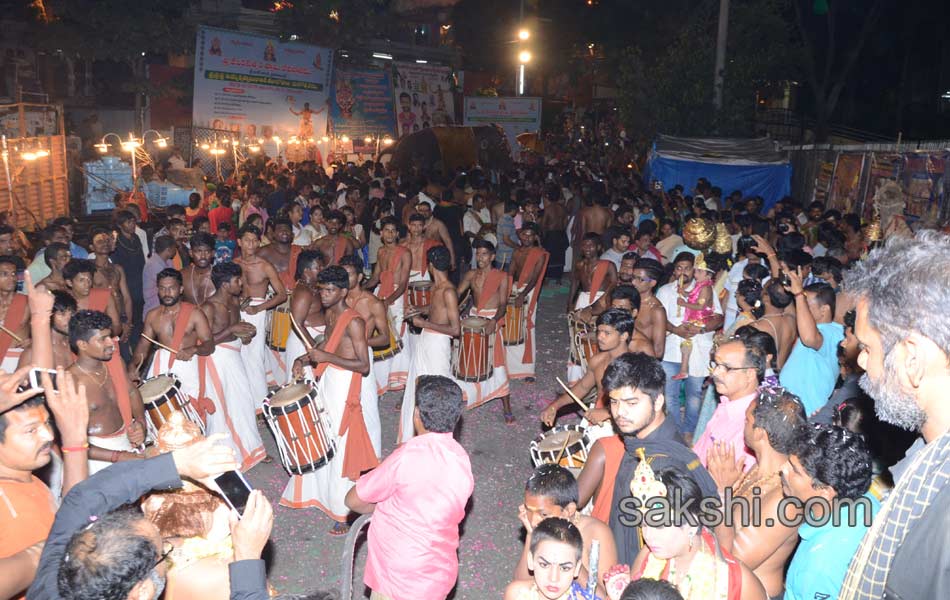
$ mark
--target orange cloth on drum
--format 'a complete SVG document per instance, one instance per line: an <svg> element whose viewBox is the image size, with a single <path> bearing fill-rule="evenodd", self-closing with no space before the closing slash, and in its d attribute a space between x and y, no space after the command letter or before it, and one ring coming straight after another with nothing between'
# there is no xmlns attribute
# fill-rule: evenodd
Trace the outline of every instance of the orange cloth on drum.
<svg viewBox="0 0 950 600"><path fill-rule="evenodd" d="M506 272L498 269L491 269L486 277L484 286L475 303L475 310L487 310L486 305L494 294L497 292L502 282L509 277ZM502 333L502 328L496 324L494 349L493 366L498 367L505 366L506 362L505 352Z"/></svg>
<svg viewBox="0 0 950 600"><path fill-rule="evenodd" d="M538 262L544 260L533 289L534 293L527 309L526 320L526 329L530 331L535 327L533 318L540 294L540 288L546 274L550 254L542 248L536 247L529 250L528 255L522 267L517 286L523 289L528 286L528 277ZM532 335L527 335L525 341L525 349L522 362L526 364L533 363L533 356Z"/></svg>
<svg viewBox="0 0 950 600"><path fill-rule="evenodd" d="M375 468L379 463L363 418L361 403L362 375L353 371L347 395L346 404L338 433L339 437L348 433L343 458L342 475L353 481L358 480L362 472ZM353 308L347 308L334 326L324 350L329 353L336 353L349 323L360 315ZM331 363L325 362L319 364L314 370L315 377L321 377Z"/></svg>

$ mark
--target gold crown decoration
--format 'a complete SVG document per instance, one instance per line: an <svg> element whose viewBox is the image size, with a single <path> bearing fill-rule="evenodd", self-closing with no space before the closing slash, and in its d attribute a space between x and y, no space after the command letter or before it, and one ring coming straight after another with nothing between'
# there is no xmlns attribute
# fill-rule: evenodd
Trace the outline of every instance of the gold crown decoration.
<svg viewBox="0 0 950 600"><path fill-rule="evenodd" d="M706 261L704 253L700 252L694 259L694 269L699 269L707 271L711 271Z"/></svg>
<svg viewBox="0 0 950 600"><path fill-rule="evenodd" d="M638 498L640 503L640 509L645 512L649 510L648 501L655 498L667 496L667 488L662 482L656 479L654 471L647 461L643 447L637 448L636 453L639 459L639 463L635 470L634 475L629 485L631 493L634 497Z"/></svg>
<svg viewBox="0 0 950 600"><path fill-rule="evenodd" d="M712 246L712 251L718 254L732 254L732 239L726 226L724 223L717 223L715 227L715 237Z"/></svg>
<svg viewBox="0 0 950 600"><path fill-rule="evenodd" d="M683 230L683 238L686 245L695 250L704 251L708 250L714 241L715 235L715 228L713 224L710 220L703 218L690 218L685 224Z"/></svg>
<svg viewBox="0 0 950 600"><path fill-rule="evenodd" d="M864 234L865 234L865 241L869 244L882 241L883 239L883 232L880 213L879 209L875 208L873 217L870 223L866 227Z"/></svg>

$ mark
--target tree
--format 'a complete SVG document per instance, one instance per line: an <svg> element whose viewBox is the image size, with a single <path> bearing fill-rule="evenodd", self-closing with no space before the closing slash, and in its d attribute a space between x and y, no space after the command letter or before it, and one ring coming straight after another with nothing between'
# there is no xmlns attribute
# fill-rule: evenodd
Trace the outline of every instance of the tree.
<svg viewBox="0 0 950 600"><path fill-rule="evenodd" d="M800 42L804 56L803 64L809 86L812 92L816 121L815 138L817 142L826 141L829 131L829 121L840 99L841 93L865 46L868 39L880 16L883 4L882 0L838 0L828 3L826 11L807 11L812 0L791 0Z"/></svg>
<svg viewBox="0 0 950 600"><path fill-rule="evenodd" d="M389 11L390 0L300 0L284 3L282 8L276 11L282 38L286 39L295 34L301 41L327 47L347 48L359 42L383 35L392 21L392 17Z"/></svg>
<svg viewBox="0 0 950 600"><path fill-rule="evenodd" d="M141 120L144 96L149 93L146 56L150 53L158 54L175 53L192 49L194 44L194 29L185 17L192 3L188 0L72 0L58 4L52 14L47 6L45 22L38 19L34 24L38 47L51 51L98 61L115 61L127 65L133 76L125 87L134 94L135 118Z"/></svg>

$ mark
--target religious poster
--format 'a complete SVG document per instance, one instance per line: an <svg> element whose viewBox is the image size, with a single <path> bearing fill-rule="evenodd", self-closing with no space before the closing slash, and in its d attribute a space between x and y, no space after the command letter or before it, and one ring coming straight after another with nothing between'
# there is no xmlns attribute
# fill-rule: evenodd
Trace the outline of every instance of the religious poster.
<svg viewBox="0 0 950 600"><path fill-rule="evenodd" d="M827 199L834 173L836 161L820 161L818 167L812 201L818 201L827 204Z"/></svg>
<svg viewBox="0 0 950 600"><path fill-rule="evenodd" d="M866 156L862 153L840 153L837 158L828 199L826 204L828 208L836 209L844 213L852 212L857 204L860 188L861 178Z"/></svg>
<svg viewBox="0 0 950 600"><path fill-rule="evenodd" d="M396 61L393 65L393 95L399 136L433 126L455 124L454 102L452 93L453 79L451 68Z"/></svg>
<svg viewBox="0 0 950 600"><path fill-rule="evenodd" d="M348 136L353 142L354 152L375 154L377 145L376 140L387 137L395 138L396 134L390 71L382 69L371 68L339 67L335 69L331 95L330 114L334 137ZM367 136L373 139L369 144L364 141Z"/></svg>
<svg viewBox="0 0 950 600"><path fill-rule="evenodd" d="M537 97L466 97L464 103L464 125L472 126L496 124L504 130L512 152L512 157L516 160L520 158L521 148L516 139L520 133L540 132L541 122L541 99Z"/></svg>
<svg viewBox="0 0 950 600"><path fill-rule="evenodd" d="M862 217L865 221L873 218L874 203L873 198L887 181L897 181L903 165L902 155L894 153L882 153L874 152L869 155L867 169L868 173Z"/></svg>
<svg viewBox="0 0 950 600"><path fill-rule="evenodd" d="M912 153L904 154L904 162L901 174L901 186L904 191L907 204L905 211L907 216L923 220L926 224L935 224L944 194L944 177L946 162L946 154L942 152L932 153Z"/></svg>
<svg viewBox="0 0 950 600"><path fill-rule="evenodd" d="M198 30L195 63L193 107L193 125L228 131L244 139L265 139L268 145L276 135L285 144L294 135L304 144L325 134L327 121L327 107L333 52L327 48L291 42L284 43L275 38L201 26Z"/></svg>

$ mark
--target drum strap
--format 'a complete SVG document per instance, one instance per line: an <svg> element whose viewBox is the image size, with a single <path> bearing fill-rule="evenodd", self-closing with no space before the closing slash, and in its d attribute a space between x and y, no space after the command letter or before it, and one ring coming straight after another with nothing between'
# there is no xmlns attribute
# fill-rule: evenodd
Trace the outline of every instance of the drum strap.
<svg viewBox="0 0 950 600"><path fill-rule="evenodd" d="M540 292L540 288L547 270L550 253L540 248L533 248L529 253L519 275L518 288L526 287L528 277L539 260L544 260L537 279L531 294L531 300L525 317L527 333L525 341L525 350L522 359L522 364L529 364L534 363L531 331L535 328L534 318Z"/></svg>
<svg viewBox="0 0 950 600"><path fill-rule="evenodd" d="M377 298L384 299L393 293L397 287L395 279L396 270L402 258L408 250L405 246L397 245L393 247L393 251L390 257L387 270L380 272L379 286L377 290Z"/></svg>
<svg viewBox="0 0 950 600"><path fill-rule="evenodd" d="M338 234L338 238L337 239L334 247L333 256L330 264L335 265L339 264L339 260L344 256L346 249L347 245L346 238L342 234Z"/></svg>
<svg viewBox="0 0 950 600"><path fill-rule="evenodd" d="M132 416L130 398L129 396L130 392L125 366L117 347L110 360L105 364L110 377L116 397L117 405L125 427L127 427L131 424Z"/></svg>
<svg viewBox="0 0 950 600"><path fill-rule="evenodd" d="M294 287L296 280L296 268L299 257L304 248L301 246L293 245L291 248L288 270L278 273L285 287L289 290Z"/></svg>
<svg viewBox="0 0 950 600"><path fill-rule="evenodd" d="M181 307L177 316L173 333L171 347L175 349L180 350L191 315L196 306L187 302L181 301ZM169 353L168 369L171 369L176 359L176 354Z"/></svg>
<svg viewBox="0 0 950 600"><path fill-rule="evenodd" d="M506 272L498 269L491 269L486 277L484 286L476 301L476 310L485 310L485 306L491 298L498 290L501 284L508 275Z"/></svg>
<svg viewBox="0 0 950 600"><path fill-rule="evenodd" d="M19 327L23 320L27 306L27 296L22 294L14 294L6 314L4 321L4 327L11 331L16 331ZM5 356L13 342L12 336L6 332L0 332L0 360Z"/></svg>
<svg viewBox="0 0 950 600"><path fill-rule="evenodd" d="M197 358L199 384L198 397L193 399L192 404L202 421L207 422L207 416L216 413L216 407L212 399L206 395L208 373L213 367L209 356L198 356Z"/></svg>
<svg viewBox="0 0 950 600"><path fill-rule="evenodd" d="M591 286L589 292L589 304L593 304L596 298L596 294L601 288L606 277L609 268L612 263L608 260L599 260L592 273Z"/></svg>
<svg viewBox="0 0 950 600"><path fill-rule="evenodd" d="M421 273L425 276L427 272L428 266L428 261L427 254L430 249L439 246L443 246L442 242L438 240L426 239L423 243L422 262Z"/></svg>
<svg viewBox="0 0 950 600"><path fill-rule="evenodd" d="M340 436L348 434L343 456L342 475L353 481L358 480L361 473L377 467L379 463L365 424L360 401L362 382L362 376L358 373L352 372L338 434ZM353 308L347 308L334 325L325 347L325 352L336 353L349 323L359 315ZM325 362L317 365L314 371L315 377L322 377L330 363Z"/></svg>

